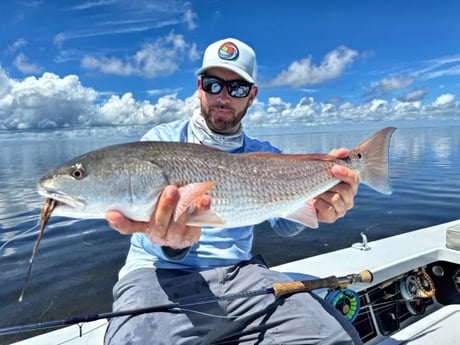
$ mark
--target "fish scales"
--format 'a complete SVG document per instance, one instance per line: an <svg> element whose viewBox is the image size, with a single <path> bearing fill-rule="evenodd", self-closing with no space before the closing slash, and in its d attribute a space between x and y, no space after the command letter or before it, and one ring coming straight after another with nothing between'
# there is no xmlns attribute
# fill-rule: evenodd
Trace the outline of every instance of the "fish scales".
<svg viewBox="0 0 460 345"><path fill-rule="evenodd" d="M317 180L330 180L329 175L318 174L322 171L327 170L325 166L333 166L333 162L324 163L320 161L315 166L311 161L305 162L294 161L254 159L244 155L229 155L220 151L201 146L195 146L172 143L156 142L136 142L128 147L124 145L114 149L111 153L111 161L116 162L126 156L154 163L160 168L168 184L182 185L210 180L218 181L217 185L209 193L213 198L213 203L230 199L238 199L242 198L262 204L273 202L278 198L282 200L294 196L304 195L304 191L310 189ZM143 177L147 188L149 170L142 170L143 166L131 161L117 164L118 169L142 179ZM102 161L107 158L95 154L94 160Z"/></svg>
<svg viewBox="0 0 460 345"><path fill-rule="evenodd" d="M245 215L259 222L263 221L276 208L282 213L287 212L294 207L304 203L306 199L315 196L318 189L337 182L327 171L333 164L345 164L342 160L330 159L326 161L307 159L303 160L295 159L290 160L278 159L278 154L256 159L253 155L243 155L227 154L220 151L200 146L187 145L172 143L152 142L154 143L140 143L151 147L141 151L150 151L152 161L161 168L165 175L168 184L180 185L211 180L218 182L214 188L209 191L212 201L213 209L225 219L231 219L236 215L240 222L245 222ZM226 209L229 204L234 205L232 210ZM233 219L231 224L237 224L237 219Z"/></svg>

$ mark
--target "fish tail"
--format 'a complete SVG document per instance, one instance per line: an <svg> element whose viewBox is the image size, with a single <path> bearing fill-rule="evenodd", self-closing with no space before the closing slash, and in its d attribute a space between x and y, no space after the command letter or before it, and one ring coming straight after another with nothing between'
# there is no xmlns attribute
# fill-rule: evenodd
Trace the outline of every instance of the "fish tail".
<svg viewBox="0 0 460 345"><path fill-rule="evenodd" d="M392 127L387 127L377 132L369 138L354 148L350 154L350 157L357 157L360 161L359 177L361 182L367 185L377 191L384 194L391 194L392 192L389 176L389 148L392 135L396 128Z"/></svg>

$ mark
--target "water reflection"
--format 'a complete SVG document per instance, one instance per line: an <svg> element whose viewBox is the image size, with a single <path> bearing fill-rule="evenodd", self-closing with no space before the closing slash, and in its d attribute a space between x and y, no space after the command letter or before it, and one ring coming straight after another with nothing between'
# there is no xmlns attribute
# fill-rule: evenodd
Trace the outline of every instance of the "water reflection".
<svg viewBox="0 0 460 345"><path fill-rule="evenodd" d="M393 136L392 140L390 153L392 158L405 157L409 161L418 160L422 159L425 154L435 156L439 162L451 162L453 157L457 157L460 146L460 133L458 127L444 127L442 128L397 128ZM380 128L376 128L374 131L370 129L341 132L321 133L316 132L300 134L286 134L278 136L262 136L262 138L271 142L284 151L291 153L328 153L332 148L345 147L352 148L370 136Z"/></svg>

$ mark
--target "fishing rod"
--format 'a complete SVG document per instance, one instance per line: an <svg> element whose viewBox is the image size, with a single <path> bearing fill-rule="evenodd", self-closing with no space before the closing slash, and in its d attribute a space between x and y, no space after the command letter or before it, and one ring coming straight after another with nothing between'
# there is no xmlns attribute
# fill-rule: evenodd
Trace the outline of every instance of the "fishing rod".
<svg viewBox="0 0 460 345"><path fill-rule="evenodd" d="M200 298L195 298L179 302L121 311L90 314L68 318L60 320L55 320L0 328L0 335L58 327L77 324L99 320L125 316L134 316L147 313L158 312L180 312L183 308L193 306L237 299L242 298L248 298L263 295L271 295L278 297L289 294L293 294L301 292L306 292L321 288L336 289L345 289L349 284L358 283L370 283L373 279L372 273L368 269L358 273L339 277L333 276L322 278L281 283L274 283L270 287L216 296Z"/></svg>

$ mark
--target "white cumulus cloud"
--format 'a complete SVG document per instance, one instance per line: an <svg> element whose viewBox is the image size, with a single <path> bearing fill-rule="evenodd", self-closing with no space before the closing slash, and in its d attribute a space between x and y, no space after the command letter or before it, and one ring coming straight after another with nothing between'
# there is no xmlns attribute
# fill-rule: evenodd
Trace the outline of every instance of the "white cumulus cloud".
<svg viewBox="0 0 460 345"><path fill-rule="evenodd" d="M367 93L368 95L383 94L387 94L393 91L403 89L411 85L414 81L414 77L403 77L391 76L382 79L376 82L371 85L371 89Z"/></svg>
<svg viewBox="0 0 460 345"><path fill-rule="evenodd" d="M314 65L311 56L291 63L287 69L283 71L275 78L266 85L271 86L281 86L285 85L293 87L299 87L322 83L337 78L343 74L347 66L349 66L357 56L358 52L344 46L340 46L327 54L319 65Z"/></svg>
<svg viewBox="0 0 460 345"><path fill-rule="evenodd" d="M44 73L40 78L28 77L21 81L8 79L9 88L0 95L0 128L11 129L50 128L80 125L90 120L91 116L95 109L95 101L97 94L93 89L82 86L77 76L70 75L63 78L51 73ZM2 85L6 84L3 80ZM1 79L5 79L4 75Z"/></svg>
<svg viewBox="0 0 460 345"><path fill-rule="evenodd" d="M29 58L23 53L19 53L16 57L13 62L13 65L20 71L24 74L32 74L41 72L41 70L40 66L29 61Z"/></svg>
<svg viewBox="0 0 460 345"><path fill-rule="evenodd" d="M191 10L189 9L187 9L183 17L185 24L186 22L187 27L189 30L193 30L197 28L198 26L196 23L197 14Z"/></svg>
<svg viewBox="0 0 460 345"><path fill-rule="evenodd" d="M93 121L94 124L101 125L141 125L154 124L188 118L194 109L193 105L177 98L176 95L167 95L159 98L156 104L152 104L147 101L136 101L131 93L125 93L122 97L116 96L110 97L105 103L100 106L99 117Z"/></svg>
<svg viewBox="0 0 460 345"><path fill-rule="evenodd" d="M398 98L400 101L407 102L414 102L421 101L427 94L429 90L429 88L427 87L423 87L409 92L402 96Z"/></svg>
<svg viewBox="0 0 460 345"><path fill-rule="evenodd" d="M81 63L82 67L89 69L95 69L103 73L118 75L132 75L153 78L164 75L168 75L178 70L180 64L186 57L195 62L198 56L196 45L187 43L182 35L172 33L152 42L145 43L134 55L122 57L123 58L112 56L111 57L86 55L82 58Z"/></svg>
<svg viewBox="0 0 460 345"><path fill-rule="evenodd" d="M454 103L455 97L453 94L449 93L448 94L444 94L437 97L433 103L433 104L435 107L440 106L444 106L449 105Z"/></svg>
<svg viewBox="0 0 460 345"><path fill-rule="evenodd" d="M18 49L27 45L27 41L24 39L23 38L19 38L9 46L8 47L6 51L6 53L10 54L14 54Z"/></svg>

